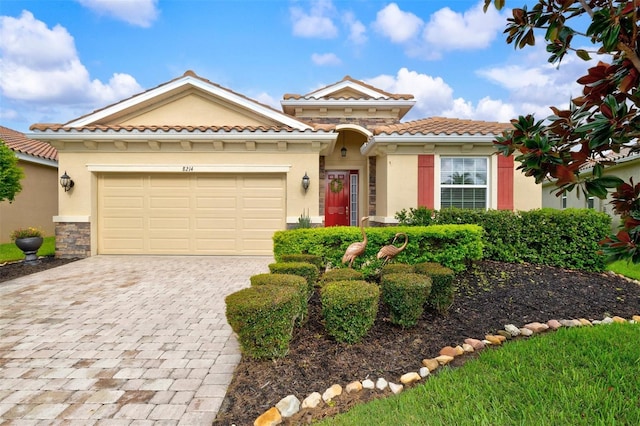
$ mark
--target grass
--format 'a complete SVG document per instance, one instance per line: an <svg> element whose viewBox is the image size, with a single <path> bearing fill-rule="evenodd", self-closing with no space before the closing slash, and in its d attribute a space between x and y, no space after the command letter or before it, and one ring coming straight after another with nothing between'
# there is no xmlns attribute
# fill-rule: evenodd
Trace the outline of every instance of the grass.
<svg viewBox="0 0 640 426"><path fill-rule="evenodd" d="M4 244L0 244L0 263L10 262L14 261L18 261L24 259L25 257L24 253L13 243L8 243ZM55 236L45 237L43 244L38 251L38 256L53 256L55 253Z"/></svg>
<svg viewBox="0 0 640 426"><path fill-rule="evenodd" d="M470 360L461 368L446 367L423 383L398 395L357 406L348 412L322 422L318 425L343 426L369 424L373 418L376 425L610 425L640 425L640 382L637 375L640 368L640 355L637 344L640 339L640 324L612 324L603 326L564 329L508 343L503 348L483 350L477 359Z"/></svg>
<svg viewBox="0 0 640 426"><path fill-rule="evenodd" d="M640 280L640 264L636 264L626 261L621 260L608 264L607 269L614 272L636 280Z"/></svg>

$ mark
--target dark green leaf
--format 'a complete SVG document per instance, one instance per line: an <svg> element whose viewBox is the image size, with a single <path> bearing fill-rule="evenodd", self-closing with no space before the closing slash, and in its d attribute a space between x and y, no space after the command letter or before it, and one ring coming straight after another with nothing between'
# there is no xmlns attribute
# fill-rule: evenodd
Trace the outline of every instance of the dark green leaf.
<svg viewBox="0 0 640 426"><path fill-rule="evenodd" d="M591 58L589 54L586 50L580 49L576 51L577 56L582 59L586 61L590 60Z"/></svg>

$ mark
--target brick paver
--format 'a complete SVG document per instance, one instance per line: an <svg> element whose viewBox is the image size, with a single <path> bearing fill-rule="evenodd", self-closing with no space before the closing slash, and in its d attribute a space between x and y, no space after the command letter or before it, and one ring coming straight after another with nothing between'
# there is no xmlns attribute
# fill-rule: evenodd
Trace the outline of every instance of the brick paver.
<svg viewBox="0 0 640 426"><path fill-rule="evenodd" d="M209 257L96 256L53 269L0 284L0 423L23 424L52 423L70 425L150 425L155 424L210 425L218 411L240 356L238 343L226 321L224 299L228 294L249 286L249 276L268 271L269 257Z"/></svg>

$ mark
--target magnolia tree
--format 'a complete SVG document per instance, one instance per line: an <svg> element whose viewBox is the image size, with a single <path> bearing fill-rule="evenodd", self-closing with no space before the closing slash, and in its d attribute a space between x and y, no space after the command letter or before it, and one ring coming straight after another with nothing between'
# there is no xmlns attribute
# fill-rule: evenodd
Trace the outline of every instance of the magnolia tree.
<svg viewBox="0 0 640 426"><path fill-rule="evenodd" d="M537 37L544 36L550 63L559 65L566 55L575 55L586 61L596 54L601 61L587 70L587 74L577 80L582 87L582 95L571 99L568 108L551 107L552 115L543 120L536 120L532 115L522 116L511 121L512 127L493 142L504 156L516 153L515 160L521 164L517 167L526 175L534 177L538 184L548 178L555 181L558 195L575 190L603 199L611 192L614 212L621 216L622 223L618 232L601 241L604 253L614 259L628 259L640 264L640 182L634 184L633 177L604 174L604 169L614 164L608 154L624 152L631 154L640 152L639 136L640 132L640 56L639 25L640 1L584 0L537 0L530 10L525 6L513 9L505 30L506 42L520 48L534 45ZM493 3L498 10L504 7L505 0L485 0L485 11ZM585 174L584 169L590 169L591 173Z"/></svg>
<svg viewBox="0 0 640 426"><path fill-rule="evenodd" d="M17 166L18 159L12 150L8 148L4 142L0 138L0 202L6 200L11 202L15 199L15 195L21 191L21 187L20 180L22 179L23 175L22 169Z"/></svg>

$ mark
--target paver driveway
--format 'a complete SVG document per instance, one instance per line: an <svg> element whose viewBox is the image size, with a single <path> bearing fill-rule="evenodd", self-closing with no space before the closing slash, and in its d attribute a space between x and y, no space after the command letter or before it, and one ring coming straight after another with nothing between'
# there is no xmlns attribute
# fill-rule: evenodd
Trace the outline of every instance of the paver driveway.
<svg viewBox="0 0 640 426"><path fill-rule="evenodd" d="M0 423L15 424L173 424L199 425L210 424L215 417L240 357L238 344L225 318L225 296L249 285L249 276L268 271L269 257L96 256L0 284Z"/></svg>

